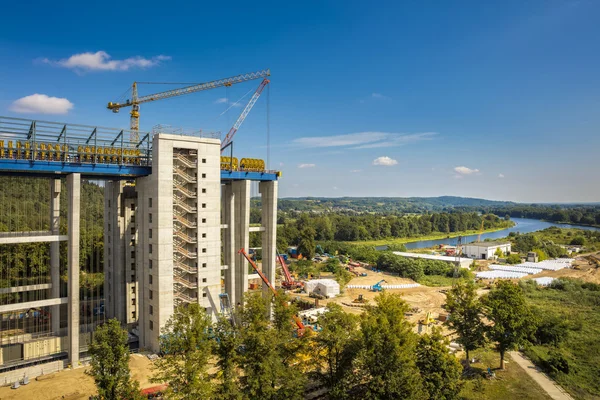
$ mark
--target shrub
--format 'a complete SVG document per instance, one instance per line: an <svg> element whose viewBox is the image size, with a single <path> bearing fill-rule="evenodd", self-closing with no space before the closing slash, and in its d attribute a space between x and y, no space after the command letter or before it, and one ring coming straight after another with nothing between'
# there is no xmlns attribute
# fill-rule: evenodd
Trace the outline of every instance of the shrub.
<svg viewBox="0 0 600 400"><path fill-rule="evenodd" d="M521 259L520 255L516 254L510 254L506 259L507 263L512 264L517 264L521 263Z"/></svg>
<svg viewBox="0 0 600 400"><path fill-rule="evenodd" d="M568 361L564 356L559 350L551 350L548 355L548 359L546 360L546 364L548 369L551 374L555 374L561 372L565 374L569 374L569 365Z"/></svg>
<svg viewBox="0 0 600 400"><path fill-rule="evenodd" d="M570 241L570 245L577 245L579 246L584 245L585 241L585 240L583 237L579 236L574 238Z"/></svg>

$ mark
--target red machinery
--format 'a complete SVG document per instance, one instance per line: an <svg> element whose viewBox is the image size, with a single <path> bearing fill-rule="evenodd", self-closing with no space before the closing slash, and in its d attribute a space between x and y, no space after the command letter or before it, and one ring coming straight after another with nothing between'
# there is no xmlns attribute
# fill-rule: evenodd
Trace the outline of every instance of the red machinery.
<svg viewBox="0 0 600 400"><path fill-rule="evenodd" d="M277 258L282 267L285 279L282 283L283 288L289 290L303 287L303 283L301 282L294 281L284 259L281 254L277 253Z"/></svg>
<svg viewBox="0 0 600 400"><path fill-rule="evenodd" d="M256 272L257 272L263 281L269 288L273 293L276 297L278 294L278 292L261 270L259 269L249 255L245 252L244 248L241 248L238 253L242 254L251 265ZM293 314L293 319L298 329L298 335L301 336L305 331L306 327L302 322L300 318Z"/></svg>

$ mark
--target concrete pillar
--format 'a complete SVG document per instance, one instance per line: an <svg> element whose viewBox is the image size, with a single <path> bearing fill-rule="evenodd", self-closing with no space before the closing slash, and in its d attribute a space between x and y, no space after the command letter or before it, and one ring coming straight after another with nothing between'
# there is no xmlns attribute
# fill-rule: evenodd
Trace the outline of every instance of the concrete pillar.
<svg viewBox="0 0 600 400"><path fill-rule="evenodd" d="M232 186L231 184L226 184L222 186L222 201L223 223L227 225L227 228L223 230L223 256L224 264L229 267L225 272L225 291L228 295L232 306L235 306L239 300L236 296L236 272L235 268L236 260L236 251L240 249L235 249L235 198Z"/></svg>
<svg viewBox="0 0 600 400"><path fill-rule="evenodd" d="M52 235L59 235L60 221L60 203L61 179L50 179L50 231ZM50 242L50 271L52 287L50 291L50 298L60 298L60 242ZM60 328L60 306L56 305L50 307L51 317L51 328L53 333L58 333Z"/></svg>
<svg viewBox="0 0 600 400"><path fill-rule="evenodd" d="M235 238L234 242L235 258L235 291L236 305L243 302L244 294L247 290L248 284L248 264L243 255L236 253L243 247L247 253L249 246L249 232L250 210L250 180L232 181L232 188L234 195L234 204L235 208L234 217L234 234Z"/></svg>
<svg viewBox="0 0 600 400"><path fill-rule="evenodd" d="M273 285L275 284L276 260L277 215L277 205L278 185L278 181L266 181L259 183L259 190L261 194L262 214L262 225L265 229L262 233L262 271ZM268 294L270 290L267 285L263 283L262 288L264 293Z"/></svg>
<svg viewBox="0 0 600 400"><path fill-rule="evenodd" d="M79 274L80 270L79 257L80 235L80 191L81 179L79 173L74 173L67 176L68 212L68 330L69 352L69 361L72 367L77 367L79 363L79 313L80 309L79 298L80 293L79 282Z"/></svg>

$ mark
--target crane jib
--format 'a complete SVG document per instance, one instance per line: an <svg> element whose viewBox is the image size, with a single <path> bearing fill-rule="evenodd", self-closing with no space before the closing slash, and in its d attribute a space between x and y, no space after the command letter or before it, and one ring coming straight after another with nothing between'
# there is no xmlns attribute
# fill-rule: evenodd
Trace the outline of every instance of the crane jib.
<svg viewBox="0 0 600 400"><path fill-rule="evenodd" d="M134 104L138 104L177 96L220 87L227 86L247 81L266 77L270 75L270 69L260 71L236 76L232 77L185 87L143 96L137 98L137 100L127 102L122 104L114 103L112 107L117 108L127 107Z"/></svg>

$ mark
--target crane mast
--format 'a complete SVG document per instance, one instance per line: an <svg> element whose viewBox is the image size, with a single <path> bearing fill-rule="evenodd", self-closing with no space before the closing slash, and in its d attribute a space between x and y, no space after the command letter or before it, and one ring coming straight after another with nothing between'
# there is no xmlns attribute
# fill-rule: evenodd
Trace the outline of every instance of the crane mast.
<svg viewBox="0 0 600 400"><path fill-rule="evenodd" d="M121 108L132 107L130 120L131 138L132 142L136 143L138 139L139 123L139 105L143 103L164 99L211 89L231 86L235 84L251 80L263 78L270 76L270 69L235 76L218 80L198 84L138 97L137 82L134 82L132 86L132 98L123 103L115 102L109 102L107 108L115 113L119 112ZM239 123L243 122L244 116ZM253 107L249 107L248 112Z"/></svg>

